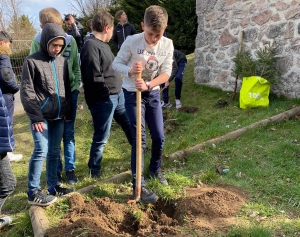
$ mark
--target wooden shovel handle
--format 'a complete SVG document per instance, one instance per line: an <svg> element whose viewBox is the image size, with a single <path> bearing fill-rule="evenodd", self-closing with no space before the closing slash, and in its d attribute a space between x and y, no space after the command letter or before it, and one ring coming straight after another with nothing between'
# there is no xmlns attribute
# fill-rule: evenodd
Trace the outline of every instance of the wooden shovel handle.
<svg viewBox="0 0 300 237"><path fill-rule="evenodd" d="M135 200L138 201L140 200L141 192L141 186L142 166L142 121L141 102L141 91L137 89L136 96L136 179L135 196ZM141 73L140 73L136 75L136 78L140 78L142 77Z"/></svg>

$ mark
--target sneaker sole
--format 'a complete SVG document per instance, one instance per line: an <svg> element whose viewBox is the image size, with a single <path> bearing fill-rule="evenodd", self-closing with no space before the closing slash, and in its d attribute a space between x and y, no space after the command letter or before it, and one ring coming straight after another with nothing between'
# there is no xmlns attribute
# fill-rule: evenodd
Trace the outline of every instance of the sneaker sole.
<svg viewBox="0 0 300 237"><path fill-rule="evenodd" d="M31 205L42 206L47 206L57 201L57 197L55 197L51 202L45 203L38 203L33 201L29 201L28 199L28 203Z"/></svg>

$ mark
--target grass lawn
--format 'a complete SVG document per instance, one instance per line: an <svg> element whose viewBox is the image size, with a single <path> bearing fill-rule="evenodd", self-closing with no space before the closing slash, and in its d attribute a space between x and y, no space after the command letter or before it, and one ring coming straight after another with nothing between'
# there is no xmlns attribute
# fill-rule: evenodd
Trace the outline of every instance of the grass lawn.
<svg viewBox="0 0 300 237"><path fill-rule="evenodd" d="M189 154L186 159L176 161L169 159L168 155L210 139L218 137L235 130L266 118L280 113L300 105L300 100L287 100L283 97L270 95L270 106L266 108L260 108L243 110L239 108L238 94L233 102L231 98L231 93L195 84L193 72L194 68L194 55L190 54L188 58L188 64L185 71L182 95L182 102L184 107L194 107L198 109L195 113L188 113L172 108L164 110L166 132L166 140L164 152L163 168L170 185L166 187L159 185L153 179L146 184L164 199L171 202L184 194L184 189L193 186L200 181L208 185L223 184L228 184L236 186L244 190L249 197L246 204L238 215L239 224L231 229L227 236L300 236L300 199L299 172L300 146L299 121L296 117L286 121L259 127L247 132L238 139L223 142L214 146L209 146L200 151ZM14 129L17 149L14 153L21 153L25 156L20 162L12 163L13 169L18 181L16 190L7 200L1 213L12 215L15 224L0 230L0 236L33 236L28 210L30 206L27 203L27 177L28 163L32 152L33 144L27 116L23 113L17 113L15 117ZM75 132L76 138L77 174L80 181L74 188L78 189L98 182L89 178L87 165L93 130L91 117L81 92L79 100ZM126 140L125 136L117 124L113 123L110 138L105 149L102 164L102 173L101 180L130 169L130 147ZM67 202L62 201L50 208L47 214L55 224L68 208ZM112 197L118 185L104 185L91 194L100 196L104 193ZM230 171L225 175L218 175L215 170L217 165L227 166ZM213 106L220 100L228 102L228 106L219 109ZM174 83L171 83L170 94L173 105L175 104L174 93ZM41 179L41 184L45 189L45 167ZM150 155L148 151L145 156L146 167ZM150 148L150 135L147 139ZM124 185L129 185L130 181Z"/></svg>

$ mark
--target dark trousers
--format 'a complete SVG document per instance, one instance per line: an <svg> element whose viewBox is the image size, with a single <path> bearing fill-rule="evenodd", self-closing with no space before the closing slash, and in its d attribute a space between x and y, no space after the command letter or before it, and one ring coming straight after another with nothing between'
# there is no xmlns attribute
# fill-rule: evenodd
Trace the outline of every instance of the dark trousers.
<svg viewBox="0 0 300 237"><path fill-rule="evenodd" d="M184 69L185 69L187 62L187 60L183 59L178 64L178 69L175 75L175 98L179 100L180 100L181 96L182 85ZM169 88L170 87L166 88L162 91L163 99L164 102L167 103L169 102ZM164 83L162 86L163 89L164 85Z"/></svg>
<svg viewBox="0 0 300 237"><path fill-rule="evenodd" d="M7 154L0 154L0 214L3 205L6 200L6 199L14 190L16 186L16 179L13 172L11 167L9 158L8 158Z"/></svg>
<svg viewBox="0 0 300 237"><path fill-rule="evenodd" d="M14 95L12 94L3 94L3 97L5 101L6 105L9 115L10 118L13 125L13 121L14 107Z"/></svg>
<svg viewBox="0 0 300 237"><path fill-rule="evenodd" d="M160 102L160 94L159 90L153 90L149 92L142 92L142 103L141 107L142 113L142 172L143 173L144 166L144 152L146 148L146 123L147 123L150 133L152 141L151 152L151 157L149 167L149 171L156 173L160 170L162 163L162 155L164 144L165 139L164 132L164 126L163 121L162 108ZM136 92L131 92L124 90L126 112L130 121L131 133L133 138L132 142L131 163L131 170L133 178L133 188L135 188L136 166ZM145 186L144 176L142 174L142 181L141 185Z"/></svg>

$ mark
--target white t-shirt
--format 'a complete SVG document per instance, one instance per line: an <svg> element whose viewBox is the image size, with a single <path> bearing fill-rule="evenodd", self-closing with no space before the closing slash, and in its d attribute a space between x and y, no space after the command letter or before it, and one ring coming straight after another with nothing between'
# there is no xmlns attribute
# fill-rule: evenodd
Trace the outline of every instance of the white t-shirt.
<svg viewBox="0 0 300 237"><path fill-rule="evenodd" d="M124 75L123 83L122 87L129 91L136 91L135 84L135 76L129 76L128 73L131 67L134 63L138 61L142 62L143 68L142 74L142 78L146 81L150 81L159 75L165 73L170 76L172 71L173 55L174 48L172 40L166 37L162 37L155 46L150 46L145 42L144 33L128 36L122 45L120 50L114 60L112 64L113 69ZM151 89L159 89L159 85Z"/></svg>

